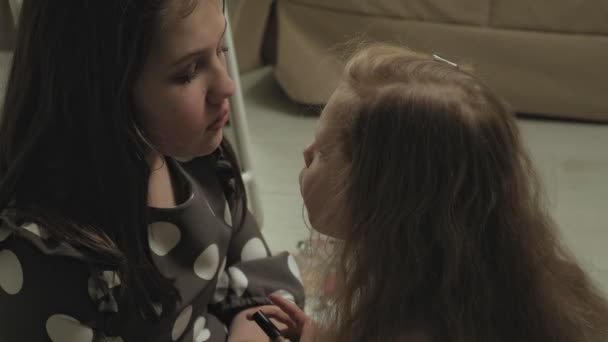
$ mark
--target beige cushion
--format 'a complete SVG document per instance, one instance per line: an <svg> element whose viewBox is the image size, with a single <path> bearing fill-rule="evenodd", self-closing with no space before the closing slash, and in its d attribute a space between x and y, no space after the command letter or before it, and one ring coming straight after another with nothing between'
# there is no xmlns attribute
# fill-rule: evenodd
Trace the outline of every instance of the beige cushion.
<svg viewBox="0 0 608 342"><path fill-rule="evenodd" d="M397 18L423 20L432 22L457 23L475 25L484 25L488 22L489 8L489 0L406 0L396 1L376 0L372 1L368 0L291 0L290 3L318 8L325 8L329 10L335 10L341 13L358 14L364 16L374 16L390 18Z"/></svg>
<svg viewBox="0 0 608 342"><path fill-rule="evenodd" d="M0 0L0 50L4 50L6 51L10 50L14 47L15 33L13 19L13 15L11 9L7 0Z"/></svg>
<svg viewBox="0 0 608 342"><path fill-rule="evenodd" d="M608 34L608 0L493 0L491 22L492 26L504 28L552 32L570 34Z"/></svg>
<svg viewBox="0 0 608 342"><path fill-rule="evenodd" d="M608 76L608 37L597 35L578 35L503 29L390 18L378 16L366 16L303 4L299 1L279 0L278 15L279 19L278 60L275 70L276 77L282 87L294 101L306 103L324 103L337 84L342 66L331 54L336 45L364 31L370 39L400 43L420 50L439 53L450 59L474 63L477 72L495 91L508 100L516 111L564 117L608 121L608 108L606 80Z"/></svg>
<svg viewBox="0 0 608 342"><path fill-rule="evenodd" d="M262 60L261 48L263 43L267 20L270 13L270 10L273 0L241 0L231 15L231 22L234 35L234 41L240 71L245 72L261 66Z"/></svg>

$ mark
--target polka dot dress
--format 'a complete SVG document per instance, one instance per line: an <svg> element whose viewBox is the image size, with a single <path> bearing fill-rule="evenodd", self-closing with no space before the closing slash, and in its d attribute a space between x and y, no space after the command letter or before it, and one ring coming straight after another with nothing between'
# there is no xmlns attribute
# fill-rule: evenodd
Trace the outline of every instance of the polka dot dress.
<svg viewBox="0 0 608 342"><path fill-rule="evenodd" d="M250 307L268 304L267 295L277 293L301 306L304 305L303 290L298 269L294 259L287 253L272 256L252 216L248 214L242 228L232 228L232 216L219 175L217 156L209 156L181 164L171 160L168 164L175 183L186 196L178 206L166 209L149 208L150 222L147 228L148 242L154 263L160 273L173 280L182 300L172 312L164 310L161 304L154 305L157 318L145 318L129 301L129 291L121 291L123 284L115 270L109 269L66 243L52 239L42 223L27 223L18 225L4 218L0 228L0 342L25 341L79 342L182 341L226 341L229 321L237 312Z"/></svg>

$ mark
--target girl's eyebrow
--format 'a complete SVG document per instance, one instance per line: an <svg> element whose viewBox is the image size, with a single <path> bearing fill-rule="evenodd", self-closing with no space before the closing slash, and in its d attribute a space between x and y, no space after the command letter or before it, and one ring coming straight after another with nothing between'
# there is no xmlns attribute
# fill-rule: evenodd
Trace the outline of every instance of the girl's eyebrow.
<svg viewBox="0 0 608 342"><path fill-rule="evenodd" d="M187 60L188 60L196 56L204 55L204 53L208 50L210 50L210 48L206 48L208 49L198 49L194 51L190 52L185 55L181 57L172 64L172 66L175 66L180 64ZM224 18L224 23L225 23L223 31L219 39L220 43L224 38L226 33L228 23L226 18Z"/></svg>
<svg viewBox="0 0 608 342"><path fill-rule="evenodd" d="M205 51L204 49L200 49L191 52L181 57L176 61L172 64L172 66L176 66L184 62L185 61L197 56L203 55Z"/></svg>

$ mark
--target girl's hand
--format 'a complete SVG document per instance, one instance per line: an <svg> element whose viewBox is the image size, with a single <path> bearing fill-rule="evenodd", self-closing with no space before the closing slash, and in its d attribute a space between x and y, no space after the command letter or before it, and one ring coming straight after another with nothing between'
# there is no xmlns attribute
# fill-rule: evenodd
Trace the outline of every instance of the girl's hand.
<svg viewBox="0 0 608 342"><path fill-rule="evenodd" d="M285 325L287 327L281 330L282 335L286 337L293 342L311 342L315 341L317 329L316 327L316 323L311 319L296 305L278 295L272 294L269 297L276 306L265 306L260 309L269 317ZM248 314L247 318L252 319L252 314Z"/></svg>

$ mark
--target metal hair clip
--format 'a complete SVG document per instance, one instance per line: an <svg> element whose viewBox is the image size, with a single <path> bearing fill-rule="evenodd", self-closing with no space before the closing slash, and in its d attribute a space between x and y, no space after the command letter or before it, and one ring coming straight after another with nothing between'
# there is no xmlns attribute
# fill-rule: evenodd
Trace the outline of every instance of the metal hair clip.
<svg viewBox="0 0 608 342"><path fill-rule="evenodd" d="M435 61L443 62L448 64L455 68L458 68L458 64L457 64L453 62L443 58L436 54L433 54L432 56Z"/></svg>

